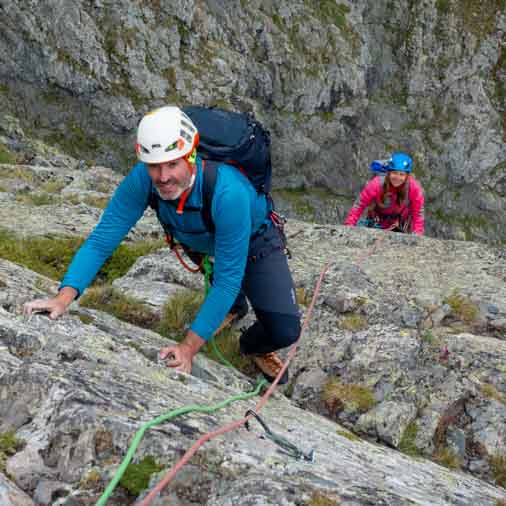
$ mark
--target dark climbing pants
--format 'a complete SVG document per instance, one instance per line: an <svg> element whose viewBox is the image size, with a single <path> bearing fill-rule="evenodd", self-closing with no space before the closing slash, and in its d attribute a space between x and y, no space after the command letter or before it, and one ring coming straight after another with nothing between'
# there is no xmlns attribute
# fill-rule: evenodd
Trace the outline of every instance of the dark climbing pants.
<svg viewBox="0 0 506 506"><path fill-rule="evenodd" d="M301 330L300 319L300 312L296 301L294 285L289 268L280 231L272 225L260 235L253 238L250 243L248 259L240 293L232 308L236 311L247 304L245 298L248 299L255 313L257 321L243 332L240 338L240 347L243 354L263 354L287 347L294 343L298 338Z"/></svg>

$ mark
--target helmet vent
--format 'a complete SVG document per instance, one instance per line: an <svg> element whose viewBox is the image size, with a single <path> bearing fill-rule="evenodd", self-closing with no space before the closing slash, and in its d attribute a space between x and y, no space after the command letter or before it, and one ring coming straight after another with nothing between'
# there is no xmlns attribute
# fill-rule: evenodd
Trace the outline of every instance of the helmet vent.
<svg viewBox="0 0 506 506"><path fill-rule="evenodd" d="M182 129L180 132L181 137L182 137L189 143L193 142L192 141L192 136L186 132L186 131Z"/></svg>
<svg viewBox="0 0 506 506"><path fill-rule="evenodd" d="M187 122L186 122L182 120L181 123L182 126L189 130L192 135L195 131L195 128Z"/></svg>

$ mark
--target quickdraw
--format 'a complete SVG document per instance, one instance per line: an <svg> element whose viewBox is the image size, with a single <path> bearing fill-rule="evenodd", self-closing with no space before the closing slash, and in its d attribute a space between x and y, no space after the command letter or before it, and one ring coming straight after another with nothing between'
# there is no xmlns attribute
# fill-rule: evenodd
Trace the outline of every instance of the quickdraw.
<svg viewBox="0 0 506 506"><path fill-rule="evenodd" d="M315 450L313 449L306 453L305 453L292 443L285 438L272 432L268 426L254 410L248 409L245 414L245 418L253 417L256 419L265 431L266 438L268 438L280 447L291 456L298 460L304 460L313 463L315 459ZM244 425L247 430L250 431L249 421L247 420Z"/></svg>

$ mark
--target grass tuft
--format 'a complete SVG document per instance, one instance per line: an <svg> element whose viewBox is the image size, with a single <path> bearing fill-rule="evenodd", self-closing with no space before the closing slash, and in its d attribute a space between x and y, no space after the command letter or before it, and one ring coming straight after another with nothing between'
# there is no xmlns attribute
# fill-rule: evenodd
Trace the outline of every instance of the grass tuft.
<svg viewBox="0 0 506 506"><path fill-rule="evenodd" d="M491 399L497 400L499 402L505 405L506 405L506 395L505 395L498 391L496 387L493 385L489 383L484 383L482 384L481 385L481 391L483 395Z"/></svg>
<svg viewBox="0 0 506 506"><path fill-rule="evenodd" d="M184 331L185 327L193 320L199 309L204 299L203 293L191 290L181 290L172 297L170 299L164 307L162 319L160 323L159 333L167 337L171 337L173 333Z"/></svg>
<svg viewBox="0 0 506 506"><path fill-rule="evenodd" d="M311 496L307 503L310 506L340 506L340 502L337 498L333 498L319 491L314 491Z"/></svg>
<svg viewBox="0 0 506 506"><path fill-rule="evenodd" d="M475 303L471 301L469 297L461 295L455 292L444 300L445 303L449 305L452 311L452 315L456 318L466 323L470 323L474 322L477 318L479 313L479 308Z"/></svg>
<svg viewBox="0 0 506 506"><path fill-rule="evenodd" d="M26 444L24 440L19 439L15 437L15 431L8 431L0 434L0 472L5 473L5 469L6 463L8 458L24 448L25 444Z"/></svg>
<svg viewBox="0 0 506 506"><path fill-rule="evenodd" d="M443 447L438 449L433 455L433 460L439 464L451 469L461 469L462 463L460 457L452 449L447 447Z"/></svg>
<svg viewBox="0 0 506 506"><path fill-rule="evenodd" d="M17 161L15 155L12 153L10 151L4 144L0 143L0 164L16 164Z"/></svg>
<svg viewBox="0 0 506 506"><path fill-rule="evenodd" d="M490 457L489 462L496 484L506 489L506 455L495 455Z"/></svg>
<svg viewBox="0 0 506 506"><path fill-rule="evenodd" d="M344 316L340 323L340 327L346 330L355 331L364 330L368 328L368 323L366 319L362 316L358 314L349 314Z"/></svg>
<svg viewBox="0 0 506 506"><path fill-rule="evenodd" d="M343 410L350 412L355 412L364 413L373 407L376 403L373 393L368 387L356 384L344 384L336 377L328 380L323 387L322 394L322 399L325 403L331 412L339 412Z"/></svg>
<svg viewBox="0 0 506 506"><path fill-rule="evenodd" d="M80 300L80 306L101 310L109 313L122 320L126 321L142 328L155 329L159 323L159 318L150 308L134 298L125 296L120 292L109 286L99 286L88 289Z"/></svg>
<svg viewBox="0 0 506 506"><path fill-rule="evenodd" d="M416 421L412 421L406 428L401 438L399 445L399 450L403 453L410 456L418 456L422 455L421 450L417 447L415 442L418 431L418 426Z"/></svg>

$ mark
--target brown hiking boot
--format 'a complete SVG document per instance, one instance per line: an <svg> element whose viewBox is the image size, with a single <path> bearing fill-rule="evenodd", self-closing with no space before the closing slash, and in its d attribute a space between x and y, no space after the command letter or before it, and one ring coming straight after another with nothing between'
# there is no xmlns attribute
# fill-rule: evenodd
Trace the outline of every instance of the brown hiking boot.
<svg viewBox="0 0 506 506"><path fill-rule="evenodd" d="M271 353L251 355L252 359L256 365L262 372L264 376L268 381L272 383L276 377L283 366L283 362L281 360L275 352L269 352ZM279 384L284 384L288 382L288 369L283 374L278 383Z"/></svg>

